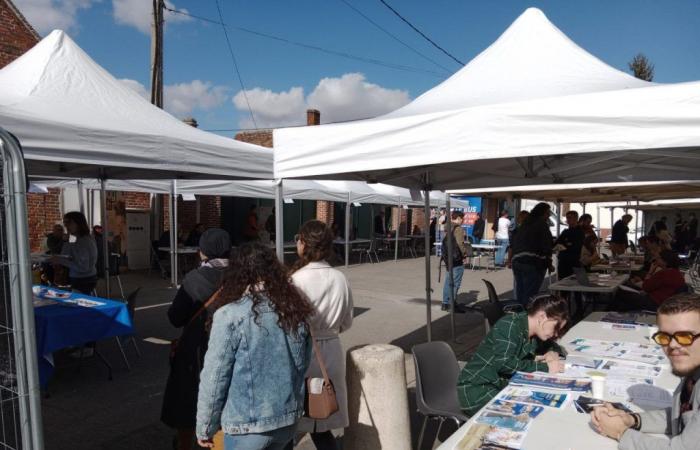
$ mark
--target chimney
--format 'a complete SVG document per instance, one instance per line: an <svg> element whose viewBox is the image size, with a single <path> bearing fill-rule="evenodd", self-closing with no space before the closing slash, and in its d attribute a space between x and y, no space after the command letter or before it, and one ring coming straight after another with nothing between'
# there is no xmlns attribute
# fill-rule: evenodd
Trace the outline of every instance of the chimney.
<svg viewBox="0 0 700 450"><path fill-rule="evenodd" d="M320 111L315 109L307 109L307 125L309 126L316 125L320 125Z"/></svg>
<svg viewBox="0 0 700 450"><path fill-rule="evenodd" d="M184 123L193 127L196 128L198 127L198 122L192 117L188 117L184 119L183 120Z"/></svg>

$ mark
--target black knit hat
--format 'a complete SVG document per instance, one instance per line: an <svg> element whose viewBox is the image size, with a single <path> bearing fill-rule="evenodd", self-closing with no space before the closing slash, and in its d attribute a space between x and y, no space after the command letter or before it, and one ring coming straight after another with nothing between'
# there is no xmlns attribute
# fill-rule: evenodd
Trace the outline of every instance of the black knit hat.
<svg viewBox="0 0 700 450"><path fill-rule="evenodd" d="M231 241L228 232L219 228L209 228L201 236L199 242L199 249L208 259L228 258L230 257L231 249Z"/></svg>

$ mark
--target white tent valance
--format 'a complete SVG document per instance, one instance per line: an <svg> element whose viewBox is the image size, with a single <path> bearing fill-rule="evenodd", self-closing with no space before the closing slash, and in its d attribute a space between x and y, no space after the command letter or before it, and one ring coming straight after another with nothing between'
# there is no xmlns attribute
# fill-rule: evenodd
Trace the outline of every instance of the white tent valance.
<svg viewBox="0 0 700 450"><path fill-rule="evenodd" d="M45 176L131 178L219 177L223 178L272 179L272 150L205 132L187 125L160 109L152 105L97 64L64 33L56 30L19 58L0 71L0 124L20 140L29 173Z"/></svg>

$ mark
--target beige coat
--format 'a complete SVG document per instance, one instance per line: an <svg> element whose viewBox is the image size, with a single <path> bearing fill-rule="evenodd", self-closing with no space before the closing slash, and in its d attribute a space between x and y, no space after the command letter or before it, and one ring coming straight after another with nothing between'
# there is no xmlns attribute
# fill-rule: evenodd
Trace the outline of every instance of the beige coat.
<svg viewBox="0 0 700 450"><path fill-rule="evenodd" d="M333 268L326 262L312 262L300 269L292 275L293 282L306 296L315 307L316 313L311 320L312 329L319 345L321 354L335 388L340 410L325 420L301 419L298 430L304 432L320 432L347 427L349 422L347 408L347 392L345 376L345 355L338 335L351 327L353 318L353 304L351 290L343 273ZM307 377L322 377L315 354L307 372Z"/></svg>

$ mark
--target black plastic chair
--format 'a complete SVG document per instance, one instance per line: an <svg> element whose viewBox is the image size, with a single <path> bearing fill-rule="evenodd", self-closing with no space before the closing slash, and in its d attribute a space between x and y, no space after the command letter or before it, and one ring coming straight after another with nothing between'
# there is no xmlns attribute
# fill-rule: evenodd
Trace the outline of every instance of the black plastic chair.
<svg viewBox="0 0 700 450"><path fill-rule="evenodd" d="M515 300L501 300L498 295L495 288L491 282L485 279L482 279L486 286L489 298L489 302L495 303L499 303L502 307L505 312L519 312L525 309Z"/></svg>
<svg viewBox="0 0 700 450"><path fill-rule="evenodd" d="M118 347L121 353L128 371L130 369L130 365L124 349L130 342L133 344L137 356L140 357L141 353L136 341L136 337L135 332L129 335L117 336L116 338ZM130 293L126 300L127 306L127 310L133 326L137 297L141 287L139 287L131 293Z"/></svg>
<svg viewBox="0 0 700 450"><path fill-rule="evenodd" d="M417 449L421 448L428 419L436 419L440 421L434 442L438 437L442 426L445 420L449 419L454 421L458 427L469 419L459 407L456 388L460 369L453 351L447 343L440 341L434 341L417 345L412 348L412 352L415 365L416 381L416 396L417 410L425 416L420 432Z"/></svg>

